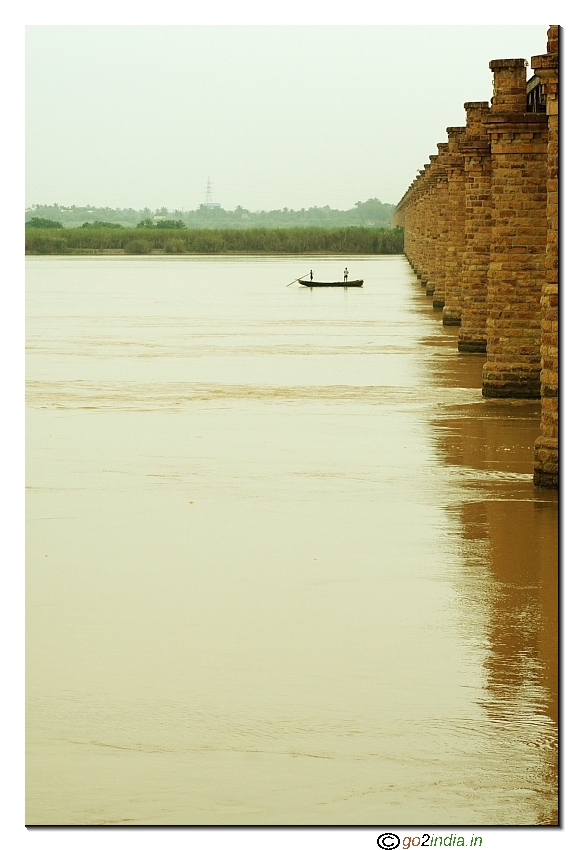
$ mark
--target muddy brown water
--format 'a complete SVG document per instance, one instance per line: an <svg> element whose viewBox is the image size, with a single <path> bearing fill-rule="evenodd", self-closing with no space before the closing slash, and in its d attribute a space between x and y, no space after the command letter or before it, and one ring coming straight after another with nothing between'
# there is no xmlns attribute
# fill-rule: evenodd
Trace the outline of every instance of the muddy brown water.
<svg viewBox="0 0 583 850"><path fill-rule="evenodd" d="M484 400L480 392L481 356L458 354L455 329L444 328L403 257L255 258L47 258L27 258L27 755L26 818L28 824L549 824L557 822L557 494L532 487L532 459L540 412L538 402ZM363 289L310 290L287 282L310 268L322 279L335 279L345 266L365 281Z"/></svg>

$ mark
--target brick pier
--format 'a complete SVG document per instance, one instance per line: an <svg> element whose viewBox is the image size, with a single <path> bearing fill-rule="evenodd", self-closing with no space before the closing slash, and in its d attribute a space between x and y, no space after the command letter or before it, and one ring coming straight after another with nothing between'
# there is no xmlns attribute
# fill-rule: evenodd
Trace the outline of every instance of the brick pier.
<svg viewBox="0 0 583 850"><path fill-rule="evenodd" d="M448 143L440 143L397 206L392 224L404 228L405 254L436 310L443 310L443 324L459 326L458 351L485 353L482 387L485 398L541 398L541 433L535 444L534 479L535 486L558 488L558 88L559 26L550 26L546 54L531 57L532 76L528 79L525 59L503 59L490 61L494 86L492 102L466 102L466 126L447 128Z"/></svg>

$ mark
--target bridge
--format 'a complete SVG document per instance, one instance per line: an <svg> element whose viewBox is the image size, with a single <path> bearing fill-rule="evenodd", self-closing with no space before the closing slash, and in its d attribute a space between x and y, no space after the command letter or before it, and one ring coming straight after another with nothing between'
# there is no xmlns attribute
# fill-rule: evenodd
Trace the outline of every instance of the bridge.
<svg viewBox="0 0 583 850"><path fill-rule="evenodd" d="M466 126L447 128L447 142L437 144L437 154L430 157L396 207L392 225L404 228L405 255L436 310L442 311L444 325L459 326L458 350L486 355L482 376L482 394L490 398L541 398L541 431L534 448L534 484L539 487L558 488L558 191L559 115L558 106L559 26L548 27L546 53L531 57L532 76L527 80L527 62L523 59L491 60L494 90L491 102L466 102Z"/></svg>

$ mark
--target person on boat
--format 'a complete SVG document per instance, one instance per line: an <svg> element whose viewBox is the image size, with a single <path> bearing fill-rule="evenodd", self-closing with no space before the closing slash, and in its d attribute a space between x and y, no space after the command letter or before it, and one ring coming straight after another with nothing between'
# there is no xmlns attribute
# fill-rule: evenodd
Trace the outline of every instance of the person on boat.
<svg viewBox="0 0 583 850"><path fill-rule="evenodd" d="M345 266L344 273L344 282L346 282L348 280L349 274L348 270Z"/></svg>
<svg viewBox="0 0 583 850"><path fill-rule="evenodd" d="M312 282L313 278L313 272L311 269L310 274L310 279Z"/></svg>

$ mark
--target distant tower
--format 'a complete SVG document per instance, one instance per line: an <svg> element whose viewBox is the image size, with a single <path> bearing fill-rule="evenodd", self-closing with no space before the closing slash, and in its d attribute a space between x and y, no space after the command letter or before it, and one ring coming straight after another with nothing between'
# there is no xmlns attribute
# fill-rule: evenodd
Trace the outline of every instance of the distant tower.
<svg viewBox="0 0 583 850"><path fill-rule="evenodd" d="M205 202L203 206L208 209L220 209L222 204L213 202L212 193L212 185L210 179L211 178L207 178L206 191L206 198Z"/></svg>
<svg viewBox="0 0 583 850"><path fill-rule="evenodd" d="M206 191L206 198L205 205L207 206L211 206L213 202L212 197L212 187L211 183L210 178L207 178Z"/></svg>

